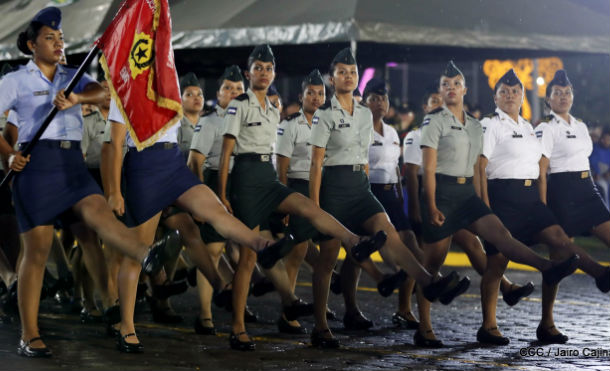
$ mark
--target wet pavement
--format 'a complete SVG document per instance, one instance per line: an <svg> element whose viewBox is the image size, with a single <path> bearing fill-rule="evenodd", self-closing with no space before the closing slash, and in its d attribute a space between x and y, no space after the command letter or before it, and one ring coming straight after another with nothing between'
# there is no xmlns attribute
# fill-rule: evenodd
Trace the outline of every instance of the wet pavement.
<svg viewBox="0 0 610 371"><path fill-rule="evenodd" d="M108 338L102 325L81 325L77 314L62 314L62 309L49 300L43 301L40 323L42 335L55 355L50 359L28 359L18 356L15 351L19 328L17 324L0 325L0 370L267 370L313 370L482 369L573 370L610 370L610 296L599 292L591 278L582 274L573 275L562 282L555 308L555 321L558 328L571 338L565 345L541 345L536 343L535 333L540 314L540 274L530 271L508 270L509 278L517 283L535 282L537 286L531 297L513 307L508 307L500 298L498 305L498 323L504 335L510 338L511 344L503 347L483 347L476 342L476 332L481 322L480 299L478 291L479 277L471 268L456 268L460 273L469 275L473 281L470 289L450 305L433 304L433 322L437 336L445 343L445 348L429 350L413 346L413 330L396 329L391 323L391 315L396 310L397 295L384 300L370 287L375 287L368 277L363 276L358 296L362 311L376 323L371 331L345 332L340 321L330 321L331 327L344 346L337 350L320 350L311 347L308 335L279 335L275 322L279 316L280 308L277 294L271 293L259 298L249 298L249 306L259 315L259 323L247 325L257 344L257 351L247 353L230 350L228 343L230 313L215 308L215 324L220 333L214 337L194 334L192 324L198 313L198 303L194 289L172 300L175 310L186 319L176 327L154 324L147 307L136 317L139 338L146 348L144 354L123 354L116 351L115 339ZM302 269L296 294L307 300L311 300L310 274ZM343 309L342 297L331 294L330 305L342 319ZM309 317L301 322L309 331L313 326ZM608 249L602 251L604 261L608 261ZM444 266L443 271L452 269Z"/></svg>

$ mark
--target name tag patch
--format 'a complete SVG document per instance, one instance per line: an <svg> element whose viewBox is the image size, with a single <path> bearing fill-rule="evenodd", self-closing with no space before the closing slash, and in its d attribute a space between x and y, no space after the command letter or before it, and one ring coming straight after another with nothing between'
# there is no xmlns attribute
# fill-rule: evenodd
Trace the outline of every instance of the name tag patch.
<svg viewBox="0 0 610 371"><path fill-rule="evenodd" d="M381 146L384 144L381 142L376 140L370 145L373 146Z"/></svg>
<svg viewBox="0 0 610 371"><path fill-rule="evenodd" d="M40 91L34 91L33 94L35 96L40 96L49 95L49 91L47 90L44 90Z"/></svg>
<svg viewBox="0 0 610 371"><path fill-rule="evenodd" d="M237 107L229 107L227 110L227 114L234 115L235 115L237 111Z"/></svg>
<svg viewBox="0 0 610 371"><path fill-rule="evenodd" d="M570 131L566 131L566 138L571 139L575 139L576 137L576 135L570 133Z"/></svg>
<svg viewBox="0 0 610 371"><path fill-rule="evenodd" d="M250 127L260 126L263 124L260 122L254 122L250 123L246 123L248 124L245 126Z"/></svg>
<svg viewBox="0 0 610 371"><path fill-rule="evenodd" d="M342 123L337 126L340 128L348 128L350 127L350 123Z"/></svg>
<svg viewBox="0 0 610 371"><path fill-rule="evenodd" d="M462 130L462 127L457 126L453 126L452 124L451 129L454 130Z"/></svg>
<svg viewBox="0 0 610 371"><path fill-rule="evenodd" d="M520 134L514 131L513 130L512 138L523 138L523 135Z"/></svg>

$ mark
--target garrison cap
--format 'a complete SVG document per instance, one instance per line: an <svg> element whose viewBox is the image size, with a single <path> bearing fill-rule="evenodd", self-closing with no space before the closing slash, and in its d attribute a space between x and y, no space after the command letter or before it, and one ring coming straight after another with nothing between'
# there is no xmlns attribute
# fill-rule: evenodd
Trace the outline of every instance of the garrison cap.
<svg viewBox="0 0 610 371"><path fill-rule="evenodd" d="M500 84L504 84L508 86L513 86L518 84L522 86L523 88L523 85L521 81L516 74L514 70L512 68L508 71L499 79L494 88L494 92L495 91L499 88Z"/></svg>
<svg viewBox="0 0 610 371"><path fill-rule="evenodd" d="M47 26L55 30L59 30L61 27L61 22L62 18L60 9L56 7L46 7L38 12L33 18L30 22L37 22Z"/></svg>
<svg viewBox="0 0 610 371"><path fill-rule="evenodd" d="M447 65L445 69L442 74L442 76L444 76L452 78L458 75L461 75L464 79L464 76L461 70L457 67L453 61L452 59Z"/></svg>
<svg viewBox="0 0 610 371"><path fill-rule="evenodd" d="M181 93L183 93L185 89L189 86L192 86L201 87L199 81L197 77L193 72L189 72L180 79L180 83Z"/></svg>
<svg viewBox="0 0 610 371"><path fill-rule="evenodd" d="M318 69L315 69L309 73L305 78L303 81L303 86L312 85L324 85L324 82L322 77Z"/></svg>
<svg viewBox="0 0 610 371"><path fill-rule="evenodd" d="M353 54L352 55L351 47L350 49L349 47L342 50L336 55L332 61L332 64L340 63L348 65L354 65L356 64L356 60Z"/></svg>
<svg viewBox="0 0 610 371"><path fill-rule="evenodd" d="M262 44L264 45L259 45L255 47L249 56L249 61L254 61L256 60L264 62L272 62L275 66L275 58L273 52L268 44Z"/></svg>
<svg viewBox="0 0 610 371"><path fill-rule="evenodd" d="M553 78L548 84L546 90L546 96L549 96L554 85L561 86L561 87L572 86L572 84L569 79L565 70L561 69L557 70Z"/></svg>
<svg viewBox="0 0 610 371"><path fill-rule="evenodd" d="M367 84L364 90L363 98L367 99L366 98L369 94L374 93L372 94L383 95L381 96L388 94L388 90L385 81L382 80L377 78L372 78Z"/></svg>
<svg viewBox="0 0 610 371"><path fill-rule="evenodd" d="M221 82L223 80L227 80L235 82L243 81L243 76L240 68L236 65L230 65L232 66L226 68L220 78Z"/></svg>

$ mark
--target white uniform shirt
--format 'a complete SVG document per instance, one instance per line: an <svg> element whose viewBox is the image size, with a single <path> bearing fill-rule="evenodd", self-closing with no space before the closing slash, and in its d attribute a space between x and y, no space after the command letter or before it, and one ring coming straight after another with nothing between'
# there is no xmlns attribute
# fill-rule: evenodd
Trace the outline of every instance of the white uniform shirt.
<svg viewBox="0 0 610 371"><path fill-rule="evenodd" d="M30 142L47 115L53 107L52 100L61 89L65 89L76 72L75 68L58 65L53 81L49 81L31 59L25 66L4 76L0 83L0 113L12 108L17 114L17 121L12 123L19 128L18 143ZM67 140L80 141L82 137L82 130L83 120L80 105L76 105L68 109L58 112L42 135L41 139L58 140ZM84 74L74 89L73 93L81 93L88 84L96 82L88 74Z"/></svg>
<svg viewBox="0 0 610 371"><path fill-rule="evenodd" d="M277 154L290 158L290 162L287 174L287 178L309 180L310 169L311 165L312 147L309 143L311 135L311 128L302 110L301 110L280 123L277 134L276 151Z"/></svg>
<svg viewBox="0 0 610 371"><path fill-rule="evenodd" d="M403 160L405 164L413 164L419 166L418 174L421 175L423 174L423 157L422 150L420 146L421 142L421 134L422 132L420 128L410 131L405 138L404 142L403 155Z"/></svg>
<svg viewBox="0 0 610 371"><path fill-rule="evenodd" d="M497 108L494 114L481 120L484 133L483 154L488 160L486 171L488 179L537 179L539 175L539 161L542 155L542 147L537 139L532 125L519 115L517 123L503 111Z"/></svg>
<svg viewBox="0 0 610 371"><path fill-rule="evenodd" d="M178 131L177 136L177 142L180 150L187 159L188 155L194 133L195 128L200 122L200 118L194 126L185 115L180 121L181 124Z"/></svg>
<svg viewBox="0 0 610 371"><path fill-rule="evenodd" d="M107 123L102 114L98 111L95 111L84 117L83 132L83 137L81 143L81 149L85 157L85 162L88 168L99 168L101 159L101 149L105 134L106 123Z"/></svg>
<svg viewBox="0 0 610 371"><path fill-rule="evenodd" d="M580 172L590 170L589 157L593 149L593 145L587 127L583 122L576 119L570 115L570 122L569 123L555 113L551 111L551 115L547 116L547 120L536 127L536 135L541 140L543 155L550 159L550 173L573 172Z"/></svg>
<svg viewBox="0 0 610 371"><path fill-rule="evenodd" d="M157 142L164 142L177 143L177 133L181 124L179 120L172 127L168 129L162 137L157 140ZM109 113L108 120L116 122L120 124L125 124L123 117L113 98L111 101ZM128 130L126 137L126 142L128 146L134 148L136 147L135 143L132 139Z"/></svg>
<svg viewBox="0 0 610 371"><path fill-rule="evenodd" d="M206 159L203 168L209 168L213 170L219 170L220 157L222 148L224 128L225 123L224 119L226 110L217 105L213 111L205 115L200 119L199 123L195 128L190 148L192 150L201 153ZM229 171L231 171L233 164L233 157L230 157Z"/></svg>
<svg viewBox="0 0 610 371"><path fill-rule="evenodd" d="M382 122L383 136L374 130L374 137L369 149L369 177L370 183L379 184L394 184L398 182L398 178L396 170L398 165L398 161L400 156L400 139L395 129Z"/></svg>

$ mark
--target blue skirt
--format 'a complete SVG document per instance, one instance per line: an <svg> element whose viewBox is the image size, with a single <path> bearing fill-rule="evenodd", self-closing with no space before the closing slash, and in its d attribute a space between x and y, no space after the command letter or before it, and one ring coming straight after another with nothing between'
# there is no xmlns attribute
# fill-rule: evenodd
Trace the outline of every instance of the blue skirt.
<svg viewBox="0 0 610 371"><path fill-rule="evenodd" d="M45 225L52 225L58 216L84 198L92 194L102 194L101 190L90 174L85 164L80 147L80 141L65 141L41 140L34 148L31 154L31 159L22 172L17 173L13 181L13 199L18 221L19 230L22 234L35 227Z"/></svg>
<svg viewBox="0 0 610 371"><path fill-rule="evenodd" d="M371 183L371 190L372 192L382 205L389 217L391 222L397 231L411 230L412 229L409 221L404 211L403 206L397 194L396 184L377 184Z"/></svg>
<svg viewBox="0 0 610 371"><path fill-rule="evenodd" d="M547 194L547 201L550 208L557 218L561 226L570 237L589 234L592 228L610 220L610 213L590 176L589 171L585 172L573 172L557 173L551 174L548 181Z"/></svg>
<svg viewBox="0 0 610 371"><path fill-rule="evenodd" d="M537 234L546 228L558 224L557 220L551 211L540 199L537 181L532 180L504 179L488 180L488 191L491 209L498 217L510 232L514 238L526 245L532 245L538 242L536 239ZM488 255L496 254L499 251L491 244L486 242L484 245Z"/></svg>
<svg viewBox="0 0 610 371"><path fill-rule="evenodd" d="M183 156L175 144L158 143L139 152L134 148L130 148L124 159L124 194L126 206L126 215L125 222L128 227L135 227L145 222L168 206L172 205L180 195L192 187L201 184L195 175L186 167Z"/></svg>

